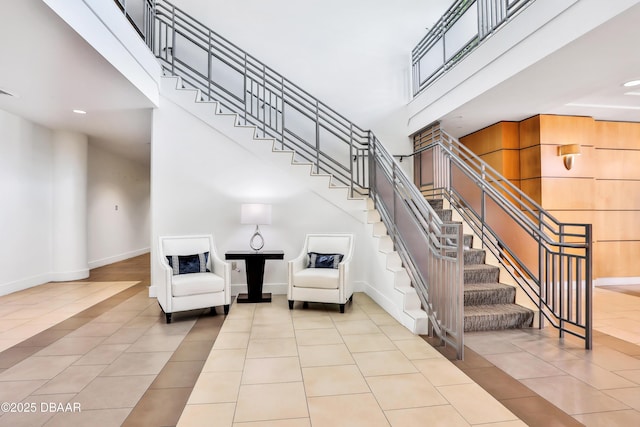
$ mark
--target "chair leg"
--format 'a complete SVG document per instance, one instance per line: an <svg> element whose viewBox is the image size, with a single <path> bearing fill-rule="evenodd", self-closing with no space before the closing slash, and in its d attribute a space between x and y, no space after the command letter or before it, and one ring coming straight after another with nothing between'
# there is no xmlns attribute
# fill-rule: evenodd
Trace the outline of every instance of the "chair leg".
<svg viewBox="0 0 640 427"><path fill-rule="evenodd" d="M293 309L294 301L292 300L288 300L289 309L291 310Z"/></svg>
<svg viewBox="0 0 640 427"><path fill-rule="evenodd" d="M224 314L227 315L228 315L230 307L230 306L231 305L228 304L224 305Z"/></svg>
<svg viewBox="0 0 640 427"><path fill-rule="evenodd" d="M210 315L213 316L217 315L216 309L213 305L210 309Z"/></svg>
<svg viewBox="0 0 640 427"><path fill-rule="evenodd" d="M344 313L345 311L345 304L340 304L340 313Z"/></svg>
<svg viewBox="0 0 640 427"><path fill-rule="evenodd" d="M165 313L166 319L166 323L169 324L172 322L172 313Z"/></svg>

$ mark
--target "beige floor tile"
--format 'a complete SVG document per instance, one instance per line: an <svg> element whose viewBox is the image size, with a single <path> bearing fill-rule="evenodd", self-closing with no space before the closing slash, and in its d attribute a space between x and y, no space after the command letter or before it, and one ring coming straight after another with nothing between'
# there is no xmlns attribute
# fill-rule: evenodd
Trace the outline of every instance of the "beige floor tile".
<svg viewBox="0 0 640 427"><path fill-rule="evenodd" d="M132 409L130 408L105 409L95 410L87 410L83 408L80 413L59 413L54 415L44 426L49 427L88 426L103 427L117 427L122 425Z"/></svg>
<svg viewBox="0 0 640 427"><path fill-rule="evenodd" d="M102 337L74 337L66 336L62 338L35 354L35 356L66 355L83 355L85 354L100 344L106 338Z"/></svg>
<svg viewBox="0 0 640 427"><path fill-rule="evenodd" d="M640 411L640 386L636 387L622 388L607 390L603 391L608 395L629 406L637 411Z"/></svg>
<svg viewBox="0 0 640 427"><path fill-rule="evenodd" d="M583 359L578 359L574 360L556 361L551 363L565 372L576 378L581 380L594 387L601 390L606 389L629 387L637 386L637 384L603 368Z"/></svg>
<svg viewBox="0 0 640 427"><path fill-rule="evenodd" d="M69 337L107 337L111 335L123 326L121 323L99 323L89 322L67 335Z"/></svg>
<svg viewBox="0 0 640 427"><path fill-rule="evenodd" d="M311 367L302 369L306 393L308 397L348 394L367 393L371 391L361 372L356 365L345 365L341 366Z"/></svg>
<svg viewBox="0 0 640 427"><path fill-rule="evenodd" d="M433 385L427 381L423 375L417 373L415 374L388 375L365 378L370 388L383 410L402 409L427 406L444 405L448 403L436 389Z"/></svg>
<svg viewBox="0 0 640 427"><path fill-rule="evenodd" d="M394 342L396 346L405 356L411 360L435 358L442 358L441 354L433 347L426 342L421 337L417 336L414 339L398 340Z"/></svg>
<svg viewBox="0 0 640 427"><path fill-rule="evenodd" d="M376 333L372 334L364 333L363 334L353 335L343 335L343 339L349 350L353 353L362 352L381 351L396 350L397 348L393 342L383 333Z"/></svg>
<svg viewBox="0 0 640 427"><path fill-rule="evenodd" d="M101 344L94 348L75 362L74 365L107 365L113 363L131 344Z"/></svg>
<svg viewBox="0 0 640 427"><path fill-rule="evenodd" d="M527 427L527 424L520 420L510 420L512 421L495 422L483 424L477 424L473 426L475 427Z"/></svg>
<svg viewBox="0 0 640 427"><path fill-rule="evenodd" d="M345 344L327 344L329 345L302 346L298 348L301 367L328 366L354 364L355 362L351 354L348 350Z"/></svg>
<svg viewBox="0 0 640 427"><path fill-rule="evenodd" d="M433 406L417 408L390 410L385 411L387 418L390 422L392 427L414 427L418 426L441 427L469 427L470 425L451 405L442 405L440 406Z"/></svg>
<svg viewBox="0 0 640 427"><path fill-rule="evenodd" d="M397 349L392 351L357 353L353 354L356 363L365 377L380 375L386 375L410 373L418 372L415 366Z"/></svg>
<svg viewBox="0 0 640 427"><path fill-rule="evenodd" d="M113 377L98 377L86 386L72 401L79 402L83 411L87 410L98 409L133 408L156 377L153 375L134 375L136 376Z"/></svg>
<svg viewBox="0 0 640 427"><path fill-rule="evenodd" d="M250 340L247 349L247 359L252 358L279 357L290 357L297 356L298 354L295 338L276 338L274 339L260 339Z"/></svg>
<svg viewBox="0 0 640 427"><path fill-rule="evenodd" d="M9 381L23 381L43 379L49 380L53 378L81 357L77 355L69 355L57 356L53 355L44 357L31 357L27 358L10 368L0 374L0 382Z"/></svg>
<svg viewBox="0 0 640 427"><path fill-rule="evenodd" d="M242 374L241 372L207 372L200 375L189 398L188 403L193 404L218 403L227 403L236 402Z"/></svg>
<svg viewBox="0 0 640 427"><path fill-rule="evenodd" d="M622 410L618 411L603 412L588 414L579 414L573 415L577 420L590 427L612 427L614 426L619 427L636 426L640 425L640 412L635 410Z"/></svg>
<svg viewBox="0 0 640 427"><path fill-rule="evenodd" d="M245 349L212 349L203 367L202 372L219 372L242 371L245 363L246 351Z"/></svg>
<svg viewBox="0 0 640 427"><path fill-rule="evenodd" d="M561 376L559 377L554 377L552 381L548 378L541 378L525 379L520 381L525 385L538 394L551 402L556 406L570 415L579 414L629 409L629 407L621 402L615 399L579 380L569 376Z"/></svg>
<svg viewBox="0 0 640 427"><path fill-rule="evenodd" d="M226 318L220 332L251 332L252 322L252 318L246 318L232 319Z"/></svg>
<svg viewBox="0 0 640 427"><path fill-rule="evenodd" d="M123 327L110 336L105 339L100 345L123 344L132 344L138 340L146 331L149 328L127 328Z"/></svg>
<svg viewBox="0 0 640 427"><path fill-rule="evenodd" d="M486 359L511 376L517 379L549 377L562 375L565 373L552 365L526 352L520 352L518 353L495 354L485 355Z"/></svg>
<svg viewBox="0 0 640 427"><path fill-rule="evenodd" d="M296 340L298 346L333 344L341 344L344 342L342 337L334 327L329 329L297 329L295 334Z"/></svg>
<svg viewBox="0 0 640 427"><path fill-rule="evenodd" d="M223 332L221 331L218 336L213 346L214 349L246 349L248 345L250 333L248 332Z"/></svg>
<svg viewBox="0 0 640 427"><path fill-rule="evenodd" d="M246 385L241 385L238 397L234 422L262 421L295 418L305 418L309 416L303 382L295 382L293 383Z"/></svg>
<svg viewBox="0 0 640 427"><path fill-rule="evenodd" d="M571 350L574 354L608 370L627 370L640 369L640 359L632 357L611 348L594 346L593 350Z"/></svg>
<svg viewBox="0 0 640 427"><path fill-rule="evenodd" d="M0 402L19 402L41 387L46 384L47 380L23 380L19 381L4 381L0 382Z"/></svg>
<svg viewBox="0 0 640 427"><path fill-rule="evenodd" d="M264 421L241 423L234 423L233 426L236 427L311 427L310 420L309 418L297 418L295 419L283 419L271 421Z"/></svg>
<svg viewBox="0 0 640 427"><path fill-rule="evenodd" d="M68 394L59 394L30 396L22 402L34 405L29 408L36 411L26 412L13 412L6 413L0 417L0 426L5 427L30 427L44 425L55 415L54 409L59 405L65 405L76 396L75 392ZM77 407L76 414L82 409ZM52 402L54 406L52 410L50 405ZM73 408L73 402L71 402L71 408Z"/></svg>
<svg viewBox="0 0 640 427"><path fill-rule="evenodd" d="M287 338L294 338L294 331L293 327L291 323L274 323L276 324L262 325L258 325L254 324L251 330L250 340L257 339Z"/></svg>
<svg viewBox="0 0 640 427"><path fill-rule="evenodd" d="M189 427L211 425L218 427L231 427L233 424L233 420L235 409L235 403L221 403L217 404L188 404L181 415L176 427Z"/></svg>
<svg viewBox="0 0 640 427"><path fill-rule="evenodd" d="M123 353L101 373L101 376L124 376L147 375L156 375L160 372L172 355L172 352L166 352L128 353Z"/></svg>
<svg viewBox="0 0 640 427"><path fill-rule="evenodd" d="M294 317L293 322L294 327L296 330L305 329L318 329L335 328L334 323L331 317L327 314L323 314L309 317L304 316Z"/></svg>
<svg viewBox="0 0 640 427"><path fill-rule="evenodd" d="M87 366L70 366L37 390L32 393L36 395L43 394L53 394L78 393L101 373L105 369L106 365L89 365Z"/></svg>
<svg viewBox="0 0 640 427"><path fill-rule="evenodd" d="M637 385L640 385L640 370L622 370L614 372L618 375L633 382Z"/></svg>
<svg viewBox="0 0 640 427"><path fill-rule="evenodd" d="M438 390L451 405L464 417L467 422L471 424L492 423L517 420L517 417L514 415L478 385L474 383L472 384L467 384L443 386L437 387Z"/></svg>
<svg viewBox="0 0 640 427"><path fill-rule="evenodd" d="M283 357L279 358L267 358L247 359L244 366L241 384L262 384L291 382L298 382L302 381L302 376L301 369L298 357Z"/></svg>
<svg viewBox="0 0 640 427"><path fill-rule="evenodd" d="M578 357L570 352L553 345L546 343L544 339L533 339L529 340L517 340L513 342L513 344L542 360L549 362L553 361L572 360L578 359Z"/></svg>
<svg viewBox="0 0 640 427"><path fill-rule="evenodd" d="M385 312L383 313L377 313L369 314L369 317L376 325L381 326L397 325L398 322L391 316Z"/></svg>
<svg viewBox="0 0 640 427"><path fill-rule="evenodd" d="M354 394L335 396L311 397L308 399L310 416L313 427L376 427L389 426L387 419L372 394L366 393L364 394Z"/></svg>
<svg viewBox="0 0 640 427"><path fill-rule="evenodd" d="M395 341L398 340L413 339L416 337L413 333L403 326L398 324L393 325L383 325L379 326L379 329L388 336L391 340Z"/></svg>
<svg viewBox="0 0 640 427"><path fill-rule="evenodd" d="M341 335L368 334L380 334L381 330L375 323L368 319L362 320L353 320L337 322L335 323L336 327Z"/></svg>
<svg viewBox="0 0 640 427"><path fill-rule="evenodd" d="M137 341L127 348L126 352L171 352L175 351L183 340L186 334L184 335L172 335L168 336L156 335L149 335L141 337Z"/></svg>
<svg viewBox="0 0 640 427"><path fill-rule="evenodd" d="M330 312L329 315L335 324L343 322L354 321L370 321L369 317L366 313L361 310L354 307L350 310L347 308L344 313L334 312Z"/></svg>
<svg viewBox="0 0 640 427"><path fill-rule="evenodd" d="M435 386L462 384L467 384L473 382L467 375L446 359L442 357L439 358L414 360L413 363L426 378Z"/></svg>

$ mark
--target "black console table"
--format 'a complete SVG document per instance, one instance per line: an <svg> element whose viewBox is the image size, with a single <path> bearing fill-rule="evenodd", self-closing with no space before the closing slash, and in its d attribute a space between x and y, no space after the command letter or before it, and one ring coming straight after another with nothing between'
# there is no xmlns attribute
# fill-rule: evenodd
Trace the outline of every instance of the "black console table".
<svg viewBox="0 0 640 427"><path fill-rule="evenodd" d="M262 293L264 273L265 260L270 259L284 259L284 252L280 250L274 251L227 251L225 254L225 260L244 260L246 269L247 283L248 293L240 293L237 298L237 303L249 303L272 302L271 293Z"/></svg>

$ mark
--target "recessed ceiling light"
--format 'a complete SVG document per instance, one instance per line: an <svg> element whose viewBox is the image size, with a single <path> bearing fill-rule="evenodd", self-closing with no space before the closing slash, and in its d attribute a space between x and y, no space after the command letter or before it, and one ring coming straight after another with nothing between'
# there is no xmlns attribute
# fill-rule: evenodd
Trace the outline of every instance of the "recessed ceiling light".
<svg viewBox="0 0 640 427"><path fill-rule="evenodd" d="M82 115L87 114L86 111L77 109L74 109L73 112L77 114L81 114Z"/></svg>
<svg viewBox="0 0 640 427"><path fill-rule="evenodd" d="M633 81L629 81L623 84L623 86L628 87L632 87L640 85L640 80L631 80Z"/></svg>

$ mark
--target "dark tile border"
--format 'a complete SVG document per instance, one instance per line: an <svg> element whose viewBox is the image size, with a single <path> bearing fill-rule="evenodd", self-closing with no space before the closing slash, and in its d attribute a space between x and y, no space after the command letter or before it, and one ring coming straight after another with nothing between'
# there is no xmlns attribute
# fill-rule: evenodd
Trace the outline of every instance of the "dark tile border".
<svg viewBox="0 0 640 427"><path fill-rule="evenodd" d="M122 426L132 427L137 426L173 426L177 424L195 384L199 376L226 317L220 313L212 317L206 310L199 318L175 351L173 355L141 398L125 420Z"/></svg>
<svg viewBox="0 0 640 427"><path fill-rule="evenodd" d="M461 361L457 360L455 351L452 347L442 346L439 339L426 336L421 337L442 354L480 386L530 427L567 426L584 426L580 422L551 403L494 365L476 352L465 346L464 350L465 358Z"/></svg>
<svg viewBox="0 0 640 427"><path fill-rule="evenodd" d="M108 298L33 336L1 352L0 353L0 369L8 369L79 328L132 296L146 289L145 285L138 283Z"/></svg>

